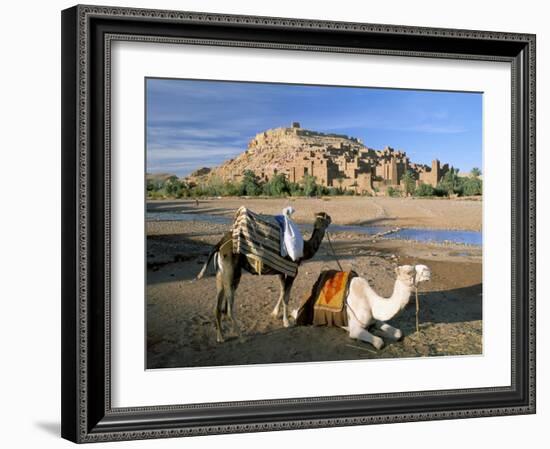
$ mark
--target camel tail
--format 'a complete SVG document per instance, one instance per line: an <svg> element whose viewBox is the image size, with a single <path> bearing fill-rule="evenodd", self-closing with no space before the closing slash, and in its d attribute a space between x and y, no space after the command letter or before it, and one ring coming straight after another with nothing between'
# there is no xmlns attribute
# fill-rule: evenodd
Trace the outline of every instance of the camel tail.
<svg viewBox="0 0 550 449"><path fill-rule="evenodd" d="M218 257L220 249L223 245L232 239L232 233L228 231L222 238L214 247L209 254L207 260L203 266L201 270L197 276L196 275L195 281L203 278L212 259L216 260L215 261L215 265L216 269L222 268L218 263Z"/></svg>
<svg viewBox="0 0 550 449"><path fill-rule="evenodd" d="M205 274L210 263L217 253L218 251L218 247L215 247L210 253L207 260L203 266L201 270L196 277L195 280L199 280L203 278Z"/></svg>

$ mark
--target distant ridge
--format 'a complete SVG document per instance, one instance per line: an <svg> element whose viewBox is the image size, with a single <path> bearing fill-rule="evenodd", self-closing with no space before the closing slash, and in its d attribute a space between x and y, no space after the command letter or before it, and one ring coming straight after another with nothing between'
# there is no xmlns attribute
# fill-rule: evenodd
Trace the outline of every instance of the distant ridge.
<svg viewBox="0 0 550 449"><path fill-rule="evenodd" d="M178 176L172 173L146 173L146 179L147 181L158 182L164 182L170 178L172 177L176 177Z"/></svg>

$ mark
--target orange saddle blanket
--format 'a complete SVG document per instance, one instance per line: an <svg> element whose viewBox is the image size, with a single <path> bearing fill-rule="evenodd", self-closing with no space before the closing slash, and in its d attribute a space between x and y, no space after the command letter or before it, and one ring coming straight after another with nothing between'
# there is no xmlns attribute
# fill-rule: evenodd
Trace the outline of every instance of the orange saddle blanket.
<svg viewBox="0 0 550 449"><path fill-rule="evenodd" d="M347 326L347 313L345 305L345 300L348 293L349 284L352 278L358 275L353 271L345 272L333 270L326 270L321 273L311 290L306 296L299 309L296 320L296 325L308 325L308 324L332 326Z"/></svg>

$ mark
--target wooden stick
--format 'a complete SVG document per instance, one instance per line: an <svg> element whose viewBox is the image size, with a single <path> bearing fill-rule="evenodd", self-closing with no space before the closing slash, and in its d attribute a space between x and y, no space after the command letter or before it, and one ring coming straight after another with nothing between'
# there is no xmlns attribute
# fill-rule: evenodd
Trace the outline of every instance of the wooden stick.
<svg viewBox="0 0 550 449"><path fill-rule="evenodd" d="M418 290L418 286L415 286L416 298L416 331L418 334L419 330L419 303Z"/></svg>

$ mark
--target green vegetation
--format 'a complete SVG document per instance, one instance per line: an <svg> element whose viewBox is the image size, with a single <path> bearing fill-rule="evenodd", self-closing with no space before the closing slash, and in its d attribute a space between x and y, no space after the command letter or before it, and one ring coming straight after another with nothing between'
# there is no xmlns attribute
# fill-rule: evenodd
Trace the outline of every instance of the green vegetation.
<svg viewBox="0 0 550 449"><path fill-rule="evenodd" d="M481 171L477 168L473 168L470 173L470 176L458 176L459 170L452 167L443 177L440 182L435 188L430 185L422 183L414 190L414 196L420 197L443 196L477 196L482 195L482 180L480 179Z"/></svg>
<svg viewBox="0 0 550 449"><path fill-rule="evenodd" d="M435 189L429 184L421 183L416 189L414 193L415 196L422 197L427 197L434 196L435 192L434 194Z"/></svg>
<svg viewBox="0 0 550 449"><path fill-rule="evenodd" d="M444 176L441 182L438 186L439 187L450 195L453 194L460 196L473 196L482 195L482 180L480 179L481 171L476 167L471 170L470 176L458 177L458 169L451 168Z"/></svg>
<svg viewBox="0 0 550 449"><path fill-rule="evenodd" d="M148 199L182 198L216 196L268 196L273 197L294 196L306 196L310 197L328 195L332 196L349 195L356 195L373 196L370 192L356 193L357 187L344 189L342 179L338 180L338 187L326 187L319 184L314 176L306 174L300 183L292 183L282 174L276 174L268 182L261 180L252 170L248 170L243 173L241 182L225 181L218 176L211 176L200 183L189 183L174 176L164 179L148 179L146 186ZM414 196L419 197L448 196L452 195L461 196L471 196L482 195L482 188L481 171L476 168L472 169L469 176L458 176L458 169L451 168L443 177L436 187L423 183L417 186L412 172L408 171L402 176L402 190L393 186L388 186L385 192L388 197ZM374 187L374 194L379 193L379 187Z"/></svg>
<svg viewBox="0 0 550 449"><path fill-rule="evenodd" d="M415 191L416 180L415 179L412 171L411 170L407 170L407 171L403 176L401 182L403 183L405 196L409 196L412 195Z"/></svg>
<svg viewBox="0 0 550 449"><path fill-rule="evenodd" d="M240 194L248 196L259 196L262 192L262 187L259 181L254 172L250 170L246 170L243 174L243 179L240 186Z"/></svg>
<svg viewBox="0 0 550 449"><path fill-rule="evenodd" d="M480 178L470 177L472 178L467 178L463 181L462 186L462 194L465 196L469 196L482 195L482 182Z"/></svg>
<svg viewBox="0 0 550 449"><path fill-rule="evenodd" d="M461 181L458 175L459 169L456 169L452 166L444 175L439 183L437 187L447 193L447 195L460 194L460 185Z"/></svg>
<svg viewBox="0 0 550 449"><path fill-rule="evenodd" d="M317 194L318 188L315 177L311 175L305 174L302 181L303 185L303 191L305 196L310 196L308 197L314 196Z"/></svg>
<svg viewBox="0 0 550 449"><path fill-rule="evenodd" d="M481 170L479 168L475 167L470 171L470 173L471 177L475 178L479 178L481 175Z"/></svg>
<svg viewBox="0 0 550 449"><path fill-rule="evenodd" d="M391 186L388 186L386 190L386 195L390 197L400 197L402 192L398 189Z"/></svg>
<svg viewBox="0 0 550 449"><path fill-rule="evenodd" d="M263 186L263 194L269 196L273 196L278 197L285 196L289 195L291 191L287 178L282 174L276 174L267 182Z"/></svg>

